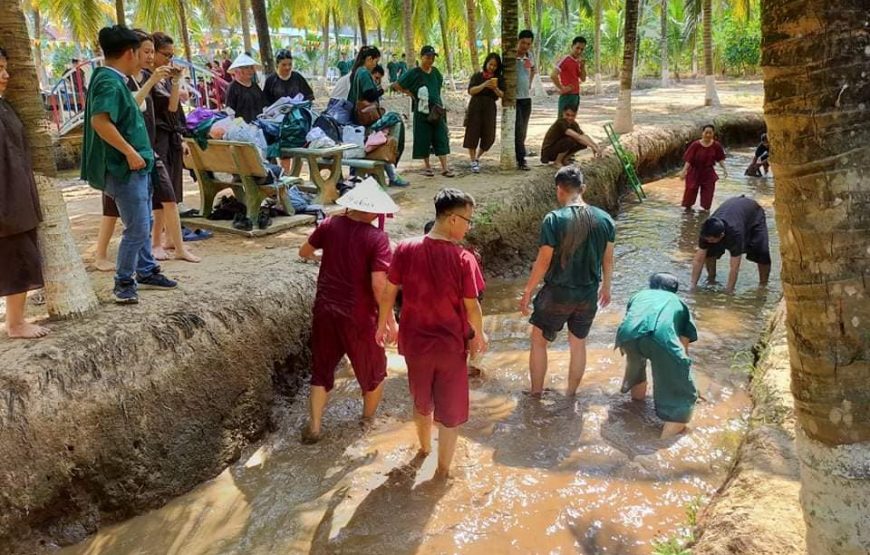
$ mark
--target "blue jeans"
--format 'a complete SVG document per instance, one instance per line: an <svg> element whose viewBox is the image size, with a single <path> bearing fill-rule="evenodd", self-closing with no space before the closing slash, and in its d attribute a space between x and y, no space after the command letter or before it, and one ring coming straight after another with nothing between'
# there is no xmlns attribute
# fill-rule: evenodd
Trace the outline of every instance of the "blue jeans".
<svg viewBox="0 0 870 555"><path fill-rule="evenodd" d="M116 268L116 284L121 283L128 284L133 280L134 272L141 277L151 276L158 268L151 251L152 206L150 174L134 171L126 183L112 176L107 174L105 193L115 201L124 227L119 247Z"/></svg>

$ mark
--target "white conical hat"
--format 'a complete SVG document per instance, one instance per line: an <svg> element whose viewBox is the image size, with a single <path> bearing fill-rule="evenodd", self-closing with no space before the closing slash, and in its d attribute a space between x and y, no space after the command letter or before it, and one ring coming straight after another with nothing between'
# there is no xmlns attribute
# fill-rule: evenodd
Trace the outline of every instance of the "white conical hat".
<svg viewBox="0 0 870 555"><path fill-rule="evenodd" d="M258 62L248 55L243 53L238 56L227 70L230 71L243 67L256 66L261 66Z"/></svg>
<svg viewBox="0 0 870 555"><path fill-rule="evenodd" d="M390 214L398 212L399 208L393 200L379 185L375 179L368 177L352 189L336 200L336 204L352 210L375 214Z"/></svg>

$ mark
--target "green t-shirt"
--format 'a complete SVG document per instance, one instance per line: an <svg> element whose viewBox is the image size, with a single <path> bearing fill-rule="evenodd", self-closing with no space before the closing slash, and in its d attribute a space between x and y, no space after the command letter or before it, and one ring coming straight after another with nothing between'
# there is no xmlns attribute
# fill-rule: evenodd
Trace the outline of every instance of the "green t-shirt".
<svg viewBox="0 0 870 555"><path fill-rule="evenodd" d="M605 211L590 205L570 205L551 211L545 217L541 225L540 244L550 246L554 249L553 257L545 277L545 284L569 290L576 290L577 297L585 297L591 288L596 290L601 280L602 262L607 245L615 241L615 223ZM579 244L572 245L573 240ZM584 212L588 217L583 217Z"/></svg>
<svg viewBox="0 0 870 555"><path fill-rule="evenodd" d="M371 90L377 91L377 86L371 73L364 67L359 67L355 73L351 89L348 95L348 100L355 104L358 100L363 99L365 93Z"/></svg>
<svg viewBox="0 0 870 555"><path fill-rule="evenodd" d="M348 74L351 70L353 66L353 62L349 61L339 60L336 65L339 71L341 76Z"/></svg>
<svg viewBox="0 0 870 555"><path fill-rule="evenodd" d="M441 98L441 93L443 82L443 77L437 68L433 67L428 74L420 68L415 68L401 75L398 82L399 86L411 92L415 98L418 96L418 91L421 87L426 86L428 90L429 103L443 106L443 102Z"/></svg>
<svg viewBox="0 0 870 555"><path fill-rule="evenodd" d="M398 64L392 61L387 64L387 68L389 76L391 82L395 82L398 77Z"/></svg>
<svg viewBox="0 0 870 555"><path fill-rule="evenodd" d="M617 330L616 347L645 336L650 336L661 346L681 359L685 357L685 351L679 339L680 336L688 338L690 342L697 341L697 329L687 305L675 294L668 291L648 289L639 292L632 296L628 303L625 318Z"/></svg>
<svg viewBox="0 0 870 555"><path fill-rule="evenodd" d="M84 119L84 140L82 156L81 179L88 181L91 186L101 190L105 189L105 178L107 173L121 181L128 181L131 173L125 155L101 139L91 125L91 117L97 114L107 113L121 135L142 157L146 163L146 168L139 171L146 173L151 171L154 161L154 154L147 131L143 114L126 84L126 78L107 66L96 69L89 84Z"/></svg>

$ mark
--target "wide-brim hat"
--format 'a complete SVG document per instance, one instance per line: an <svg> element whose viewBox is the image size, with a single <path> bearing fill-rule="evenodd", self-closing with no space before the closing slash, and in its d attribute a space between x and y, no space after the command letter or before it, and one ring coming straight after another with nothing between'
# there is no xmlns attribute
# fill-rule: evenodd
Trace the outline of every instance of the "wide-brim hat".
<svg viewBox="0 0 870 555"><path fill-rule="evenodd" d="M258 67L261 65L249 55L245 54L239 54L230 66L227 71L230 71L244 67L252 67L250 66Z"/></svg>
<svg viewBox="0 0 870 555"><path fill-rule="evenodd" d="M375 214L390 214L398 212L399 208L393 200L380 186L371 176L367 178L336 200L336 204L351 210Z"/></svg>

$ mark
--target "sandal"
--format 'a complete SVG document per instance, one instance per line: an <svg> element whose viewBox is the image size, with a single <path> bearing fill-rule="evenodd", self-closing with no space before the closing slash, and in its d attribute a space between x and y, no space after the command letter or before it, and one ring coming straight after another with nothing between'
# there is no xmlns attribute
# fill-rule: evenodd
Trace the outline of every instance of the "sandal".
<svg viewBox="0 0 870 555"><path fill-rule="evenodd" d="M429 168L425 168L422 173L423 173L424 176L430 177L434 177L435 174L433 169L431 167Z"/></svg>
<svg viewBox="0 0 870 555"><path fill-rule="evenodd" d="M448 169L448 170L441 172L441 175L448 178L452 178L455 177L455 172L454 174L453 170Z"/></svg>

